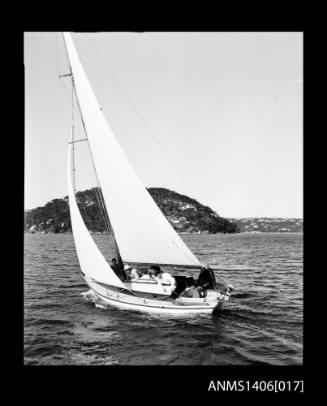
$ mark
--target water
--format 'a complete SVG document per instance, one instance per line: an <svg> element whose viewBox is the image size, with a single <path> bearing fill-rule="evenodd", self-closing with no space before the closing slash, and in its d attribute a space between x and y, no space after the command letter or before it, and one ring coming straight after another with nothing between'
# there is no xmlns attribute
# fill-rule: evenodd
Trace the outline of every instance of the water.
<svg viewBox="0 0 327 406"><path fill-rule="evenodd" d="M218 280L231 283L234 287L234 294L225 311L219 315L173 316L151 315L113 308L95 300L79 274L79 267L71 234L37 234L25 234L24 323L24 354L25 364L114 365L241 365L291 365L302 364L303 314L302 265L302 234L249 234L227 235L183 235L182 237L201 261L219 268L215 273ZM100 247L105 245L105 235L94 236Z"/></svg>

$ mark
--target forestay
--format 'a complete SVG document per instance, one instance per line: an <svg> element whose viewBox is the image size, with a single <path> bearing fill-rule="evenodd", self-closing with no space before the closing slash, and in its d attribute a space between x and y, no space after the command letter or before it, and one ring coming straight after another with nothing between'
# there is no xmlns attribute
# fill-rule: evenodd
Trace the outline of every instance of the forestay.
<svg viewBox="0 0 327 406"><path fill-rule="evenodd" d="M78 56L73 42L69 33L65 33L64 37L72 71L74 83L90 146L94 163L109 217L122 258L124 262L167 264L185 266L201 266L200 262L185 244L164 216L132 168L116 139L105 118L97 101Z"/></svg>

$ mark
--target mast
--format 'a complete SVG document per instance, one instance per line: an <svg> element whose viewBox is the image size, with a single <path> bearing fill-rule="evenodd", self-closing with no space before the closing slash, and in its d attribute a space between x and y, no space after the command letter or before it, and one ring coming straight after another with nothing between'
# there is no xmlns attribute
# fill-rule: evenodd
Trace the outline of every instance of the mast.
<svg viewBox="0 0 327 406"><path fill-rule="evenodd" d="M93 160L96 172L103 196L103 201L117 247L119 246L119 255L126 263L133 263L170 264L174 266L184 266L201 267L201 263L173 228L155 202L131 165L115 136L97 100L80 60L73 41L69 33L64 33L65 45L73 76L77 99Z"/></svg>
<svg viewBox="0 0 327 406"><path fill-rule="evenodd" d="M65 49L70 71L70 73L62 76L71 76L72 94L72 134L70 143L72 144L72 169L73 175L72 177L74 193L76 193L76 182L75 177L76 173L75 162L75 150L74 146L75 142L78 142L86 140L88 143L89 150L91 155L91 159L96 179L98 185L95 189L95 193L97 198L100 212L102 216L109 235L112 241L113 248L119 265L122 270L123 268L123 263L115 236L113 228L111 225L109 216L102 193L101 189L101 185L97 173L92 152L89 142L88 135L80 106L79 100L75 84L73 71L71 65L69 54L67 48L66 40L64 34L63 36ZM74 141L74 124L75 120L74 115L74 92L76 100L86 138L82 140Z"/></svg>

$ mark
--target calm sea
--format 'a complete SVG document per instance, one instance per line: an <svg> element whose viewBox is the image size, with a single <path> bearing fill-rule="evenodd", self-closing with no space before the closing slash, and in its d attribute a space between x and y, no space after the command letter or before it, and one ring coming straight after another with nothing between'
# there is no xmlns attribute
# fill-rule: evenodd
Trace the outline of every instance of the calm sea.
<svg viewBox="0 0 327 406"><path fill-rule="evenodd" d="M25 234L24 309L24 364L135 365L252 365L256 364L293 365L302 363L303 316L302 263L302 234L183 235L182 237L201 261L219 268L215 273L218 281L231 283L234 287L233 295L224 312L218 315L174 316L151 315L113 308L95 300L79 274L79 267L74 245L72 234ZM106 235L94 235L99 246L105 246Z"/></svg>

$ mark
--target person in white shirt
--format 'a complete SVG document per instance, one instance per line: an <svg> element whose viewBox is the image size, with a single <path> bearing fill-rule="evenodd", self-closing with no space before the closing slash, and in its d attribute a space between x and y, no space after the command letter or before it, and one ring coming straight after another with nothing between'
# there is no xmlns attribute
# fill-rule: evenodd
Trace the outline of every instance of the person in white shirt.
<svg viewBox="0 0 327 406"><path fill-rule="evenodd" d="M154 266L149 267L154 271L154 279L158 281L157 282L164 286L165 285L169 285L169 290L172 291L175 289L176 285L176 283L175 278L168 273L167 272L163 272L159 266L154 265Z"/></svg>
<svg viewBox="0 0 327 406"><path fill-rule="evenodd" d="M125 274L128 278L128 280L136 280L140 277L137 270L126 264L124 267Z"/></svg>

